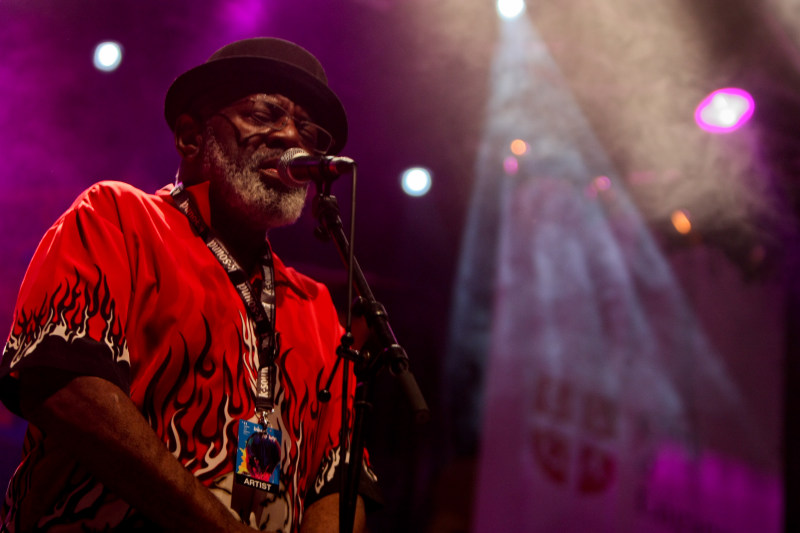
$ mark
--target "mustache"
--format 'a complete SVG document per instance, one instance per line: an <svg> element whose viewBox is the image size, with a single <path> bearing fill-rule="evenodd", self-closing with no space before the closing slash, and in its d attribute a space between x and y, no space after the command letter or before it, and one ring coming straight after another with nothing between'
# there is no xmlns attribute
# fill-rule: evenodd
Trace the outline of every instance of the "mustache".
<svg viewBox="0 0 800 533"><path fill-rule="evenodd" d="M278 161L284 152L285 150L281 148L273 148L271 149L260 149L251 155L246 161L248 165L257 168L262 168L268 166L275 167Z"/></svg>

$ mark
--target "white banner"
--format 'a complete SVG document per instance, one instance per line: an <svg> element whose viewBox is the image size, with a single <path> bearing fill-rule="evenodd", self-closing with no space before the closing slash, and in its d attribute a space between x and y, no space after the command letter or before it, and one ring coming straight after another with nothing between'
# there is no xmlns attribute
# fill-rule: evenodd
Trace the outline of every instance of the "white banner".
<svg viewBox="0 0 800 533"><path fill-rule="evenodd" d="M642 221L614 181L605 177L600 195L594 184L584 189L565 180L530 177L508 186L503 208L491 352L489 358L474 532L540 533L679 533L779 533L781 526L781 490L777 430L755 408L780 411L780 342L774 342L781 316L780 292L754 289L722 279L727 299L751 304L742 315L750 318L751 329L742 332L734 320L726 327L745 350L760 334L762 353L718 354L704 325ZM754 365L773 364L772 372L742 372L734 379L728 366L743 357ZM771 392L764 392L768 401L754 401L744 392L754 389L752 381L765 378ZM708 284L722 274L709 271ZM696 279L702 268L688 274ZM714 327L725 331L724 320Z"/></svg>

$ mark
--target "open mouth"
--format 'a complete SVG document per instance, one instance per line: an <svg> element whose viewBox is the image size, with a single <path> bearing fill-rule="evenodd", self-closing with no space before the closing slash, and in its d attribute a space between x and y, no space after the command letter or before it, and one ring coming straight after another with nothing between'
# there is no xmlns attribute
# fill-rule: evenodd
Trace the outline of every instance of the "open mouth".
<svg viewBox="0 0 800 533"><path fill-rule="evenodd" d="M271 158L263 161L259 166L259 171L264 175L275 178L279 178L277 167L279 159L277 158Z"/></svg>
<svg viewBox="0 0 800 533"><path fill-rule="evenodd" d="M259 172L263 175L265 175L270 177L279 178L279 176L276 168L260 167Z"/></svg>

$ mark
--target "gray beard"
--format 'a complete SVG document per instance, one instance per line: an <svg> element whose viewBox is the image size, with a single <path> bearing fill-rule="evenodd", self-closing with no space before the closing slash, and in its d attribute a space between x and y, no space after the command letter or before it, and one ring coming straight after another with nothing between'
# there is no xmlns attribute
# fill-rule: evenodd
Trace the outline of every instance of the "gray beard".
<svg viewBox="0 0 800 533"><path fill-rule="evenodd" d="M207 127L204 145L203 166L204 175L211 179L211 193L217 194L230 215L242 222L265 230L294 223L301 214L305 203L307 187L288 187L278 180L264 181L259 170L261 162L271 154L256 152L250 159L236 160L226 153L215 137L211 129Z"/></svg>

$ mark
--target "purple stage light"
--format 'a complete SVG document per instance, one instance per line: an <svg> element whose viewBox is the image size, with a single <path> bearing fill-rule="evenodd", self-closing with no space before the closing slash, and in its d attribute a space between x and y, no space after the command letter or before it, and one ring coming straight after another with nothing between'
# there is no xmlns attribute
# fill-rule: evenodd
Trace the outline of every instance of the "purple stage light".
<svg viewBox="0 0 800 533"><path fill-rule="evenodd" d="M601 175L597 177L593 180L593 184L597 191L605 191L611 188L611 180L606 176Z"/></svg>
<svg viewBox="0 0 800 533"><path fill-rule="evenodd" d="M510 175L514 175L518 172L519 168L519 162L517 158L513 156L507 156L503 162L503 167L506 173Z"/></svg>
<svg viewBox="0 0 800 533"><path fill-rule="evenodd" d="M727 133L737 130L742 126L752 117L755 107L754 99L747 91L736 88L724 88L715 91L708 95L697 107L695 111L695 120L699 127L712 133Z"/></svg>

